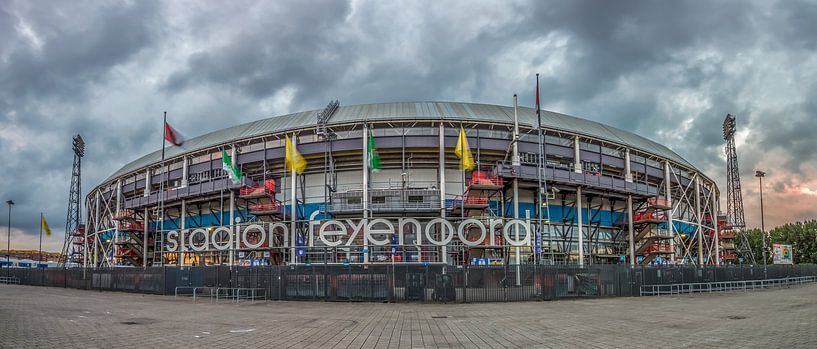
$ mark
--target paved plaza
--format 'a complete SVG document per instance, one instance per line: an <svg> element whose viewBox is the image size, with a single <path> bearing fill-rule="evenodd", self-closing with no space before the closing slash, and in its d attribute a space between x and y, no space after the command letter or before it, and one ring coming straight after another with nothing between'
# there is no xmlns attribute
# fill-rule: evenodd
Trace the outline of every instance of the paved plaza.
<svg viewBox="0 0 817 349"><path fill-rule="evenodd" d="M690 296L588 299L538 302L476 304L398 304L302 302L213 303L206 300L193 301L188 298L14 285L0 285L0 346L6 348L179 347L224 347L391 348L476 347L483 348L526 347L558 348L571 347L607 348L616 347L710 347L817 348L817 285L748 292L702 294Z"/></svg>

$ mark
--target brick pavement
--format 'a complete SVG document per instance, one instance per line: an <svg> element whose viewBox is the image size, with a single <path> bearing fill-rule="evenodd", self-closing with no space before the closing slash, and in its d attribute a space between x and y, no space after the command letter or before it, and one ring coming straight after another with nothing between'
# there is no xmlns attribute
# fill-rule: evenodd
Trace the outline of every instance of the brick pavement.
<svg viewBox="0 0 817 349"><path fill-rule="evenodd" d="M688 295L673 297L614 298L490 304L399 304L305 302L217 303L161 296L13 285L0 285L0 346L5 348L198 347L297 347L318 348L455 347L478 348L531 347L553 348L576 347L598 348L623 347L784 347L817 348L817 285L749 292Z"/></svg>

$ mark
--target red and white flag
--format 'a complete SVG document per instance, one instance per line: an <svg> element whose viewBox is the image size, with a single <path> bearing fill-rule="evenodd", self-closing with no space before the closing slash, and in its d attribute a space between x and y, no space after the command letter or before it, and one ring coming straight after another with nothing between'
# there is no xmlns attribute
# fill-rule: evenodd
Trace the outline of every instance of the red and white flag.
<svg viewBox="0 0 817 349"><path fill-rule="evenodd" d="M183 136L175 129L165 122L165 133L164 137L167 141L176 146L180 146L184 140Z"/></svg>

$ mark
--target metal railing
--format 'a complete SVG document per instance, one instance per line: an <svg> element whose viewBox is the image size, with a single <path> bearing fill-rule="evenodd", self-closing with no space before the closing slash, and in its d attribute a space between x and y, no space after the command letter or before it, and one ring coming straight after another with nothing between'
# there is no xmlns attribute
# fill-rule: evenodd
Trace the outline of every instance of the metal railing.
<svg viewBox="0 0 817 349"><path fill-rule="evenodd" d="M216 288L215 297L216 303L221 299L228 299L235 303L238 303L242 300L250 300L251 304L257 299L263 299L264 301L268 300L267 290L264 288L245 288L222 287Z"/></svg>
<svg viewBox="0 0 817 349"><path fill-rule="evenodd" d="M175 288L174 295L174 299L181 295L182 296L191 296L194 302L196 301L197 295L199 295L200 291L207 291L206 295L202 292L202 296L206 296L211 299L213 298L215 287L199 287L181 286ZM180 292L181 291L190 290L190 293L184 292Z"/></svg>
<svg viewBox="0 0 817 349"><path fill-rule="evenodd" d="M5 277L0 277L0 284L20 284L20 279L16 277L7 277L3 276Z"/></svg>
<svg viewBox="0 0 817 349"><path fill-rule="evenodd" d="M380 302L437 302L460 303L547 300L570 298L664 295L780 287L817 281L817 265L721 266L670 266L662 267L615 265L538 265L534 264L512 265L463 265L457 266L428 263L374 262L366 265L353 263L347 265L314 263L279 266L204 266L129 268L68 268L4 268L0 282L39 286L61 287L92 290L159 294L177 297L206 298L212 301L229 300L239 302L265 299L278 300L367 301Z"/></svg>
<svg viewBox="0 0 817 349"><path fill-rule="evenodd" d="M775 279L750 280L740 281L728 281L697 283L666 284L662 285L641 285L639 295L645 296L676 295L698 293L707 293L725 291L742 291L779 287L786 287L808 283L817 282L817 277L813 276L805 276L803 277L791 277Z"/></svg>

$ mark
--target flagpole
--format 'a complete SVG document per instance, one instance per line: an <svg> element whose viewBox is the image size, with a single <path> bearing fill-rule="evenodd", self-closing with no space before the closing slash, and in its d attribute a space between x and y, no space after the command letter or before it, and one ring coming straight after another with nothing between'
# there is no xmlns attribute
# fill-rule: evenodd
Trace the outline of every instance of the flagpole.
<svg viewBox="0 0 817 349"><path fill-rule="evenodd" d="M291 263L295 264L297 260L296 255L298 250L297 241L298 237L297 230L297 196L296 189L297 183L296 179L297 175L295 169L294 158L293 153L294 155L297 140L294 131L292 134L291 147L290 151L291 151L290 157L292 157L290 165L291 182L290 195L290 207L291 211L290 213L292 236L291 245L294 246L291 251Z"/></svg>
<svg viewBox="0 0 817 349"><path fill-rule="evenodd" d="M362 178L362 209L363 219L367 221L364 225L363 248L363 264L369 264L369 253L368 238L366 234L368 224L369 210L368 208L369 204L368 190L369 184L369 163L370 159L368 157L368 141L369 131L368 124L364 121L362 130L363 148L363 158L362 165L363 169Z"/></svg>
<svg viewBox="0 0 817 349"><path fill-rule="evenodd" d="M541 238L543 228L542 209L543 206L549 208L543 201L542 192L547 190L547 183L542 177L546 175L546 168L547 164L546 159L546 154L544 148L544 143L542 137L542 126L540 106L539 85L539 75L537 72L536 77L536 107L538 139L538 149L539 153L538 162L538 171L545 172L537 174L538 182L537 194L538 204L537 213L539 244L540 253L536 253L536 257L539 259L543 242ZM551 244L549 238L549 252L551 249ZM551 264L552 262L552 252L551 254ZM547 200L546 196L543 200Z"/></svg>
<svg viewBox="0 0 817 349"><path fill-rule="evenodd" d="M164 203L165 195L164 191L165 171L165 141L167 124L166 119L166 110L163 114L162 137L162 146L161 165L160 186L160 190L159 197L160 195L159 214L159 228L158 236L160 237L163 232L164 228ZM163 255L162 251L158 251L160 255L160 260L163 266ZM147 259L147 251L145 251L143 258ZM155 265L157 261L153 260L153 265ZM155 244L156 235L154 238L154 248ZM154 250L154 256L158 252ZM144 236L145 240L147 241L147 236Z"/></svg>
<svg viewBox="0 0 817 349"><path fill-rule="evenodd" d="M42 260L42 245L43 221L44 219L42 211L41 214L41 221L39 235L39 249L38 262L41 262Z"/></svg>

